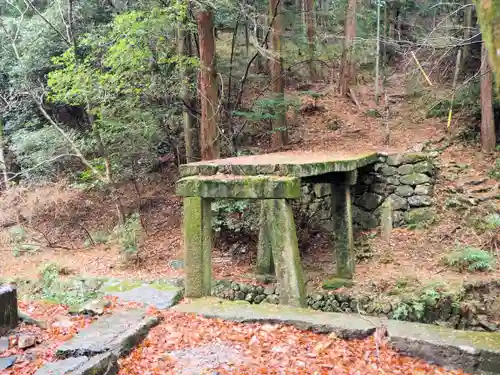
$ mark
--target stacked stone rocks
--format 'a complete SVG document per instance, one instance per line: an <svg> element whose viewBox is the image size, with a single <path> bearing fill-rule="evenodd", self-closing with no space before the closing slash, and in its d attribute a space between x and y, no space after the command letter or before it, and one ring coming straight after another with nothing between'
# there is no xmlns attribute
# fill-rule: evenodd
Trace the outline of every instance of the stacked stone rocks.
<svg viewBox="0 0 500 375"><path fill-rule="evenodd" d="M390 199L393 212L393 226L400 226L406 224L416 224L422 221L431 221L434 215L434 209L430 208L433 204L432 197L436 171L434 161L431 155L424 153L408 153L385 156L381 156L378 163L364 168L361 172L360 181L354 188L354 196L353 219L354 223L363 228L373 228L378 225L381 205L386 199Z"/></svg>
<svg viewBox="0 0 500 375"><path fill-rule="evenodd" d="M385 156L381 155L378 162L367 166L359 170L358 181L352 191L353 206L352 211L354 225L366 230L379 226L381 206L386 199L390 199L393 212L393 226L401 226L407 224L417 224L423 221L432 221L435 215L432 197L436 175L436 169L433 155L429 153L404 153ZM320 183L303 183L302 188L302 195L296 211L296 218L300 218L302 213L307 218L311 227L318 230L333 231L333 224L331 216L332 192L330 184Z"/></svg>
<svg viewBox="0 0 500 375"><path fill-rule="evenodd" d="M346 293L327 292L325 293L317 292L306 297L306 307L316 310L327 312L358 313L401 320L414 321L441 325L453 328L480 331L500 331L500 325L493 321L490 316L494 316L496 309L491 306L486 306L481 302L468 299L469 295L460 295L461 300L451 295L443 295L439 298L430 302L419 301L421 310L422 302L425 306L424 311L413 309L410 302L376 296L362 295L357 296ZM275 285L271 284L260 286L225 280L217 280L213 288L213 295L224 299L246 301L253 304L267 303L279 304L279 296L276 291Z"/></svg>

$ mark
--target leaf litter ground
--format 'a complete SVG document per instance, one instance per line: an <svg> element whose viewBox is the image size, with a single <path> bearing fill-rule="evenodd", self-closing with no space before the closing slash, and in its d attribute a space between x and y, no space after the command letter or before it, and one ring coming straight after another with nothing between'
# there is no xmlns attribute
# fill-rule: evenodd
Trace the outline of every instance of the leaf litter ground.
<svg viewBox="0 0 500 375"><path fill-rule="evenodd" d="M447 370L410 357L402 356L392 350L382 341L377 343L373 337L362 340L345 341L332 335L322 335L299 330L290 326L263 324L243 324L166 311L161 313L163 320L161 324L151 330L147 338L126 358L122 359L119 375L202 374L270 374L357 374L361 375L400 374L416 375L420 374L461 375L466 373L456 370Z"/></svg>
<svg viewBox="0 0 500 375"><path fill-rule="evenodd" d="M130 355L121 359L119 375L139 375L252 374L323 374L354 375L407 374L466 375L462 370L447 370L414 358L403 356L392 350L381 340L371 337L364 340L342 340L333 335L322 335L300 330L290 326L265 324L243 324L214 319L208 319L194 315L149 309L148 314L158 314L162 319L161 324L152 329L144 341L132 351ZM22 324L11 337L11 346L1 356L17 355L19 359L12 368L0 371L0 375L32 375L45 363L54 361L57 347L90 324L95 318L69 315L67 307L59 305L34 302L29 304L21 303L20 307L34 318L47 324L48 329ZM38 344L33 348L23 350L16 347L15 337L20 334L36 335ZM138 304L121 302L115 298L110 298L111 305L106 309L106 315L121 309L137 308ZM53 324L64 320L72 321L70 326L61 328Z"/></svg>

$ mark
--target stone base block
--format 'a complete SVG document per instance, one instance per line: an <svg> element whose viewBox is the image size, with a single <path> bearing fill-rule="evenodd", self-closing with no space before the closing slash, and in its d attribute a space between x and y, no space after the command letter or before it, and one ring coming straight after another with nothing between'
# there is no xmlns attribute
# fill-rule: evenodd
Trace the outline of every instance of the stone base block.
<svg viewBox="0 0 500 375"><path fill-rule="evenodd" d="M0 286L0 336L4 335L10 330L16 327L18 324L19 316L18 318L17 295L17 291L15 287L10 285Z"/></svg>

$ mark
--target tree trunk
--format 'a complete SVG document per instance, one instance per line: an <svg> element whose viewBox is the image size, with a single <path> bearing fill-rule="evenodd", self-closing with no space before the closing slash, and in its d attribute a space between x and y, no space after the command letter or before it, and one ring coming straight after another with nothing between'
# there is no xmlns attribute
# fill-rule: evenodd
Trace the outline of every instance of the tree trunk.
<svg viewBox="0 0 500 375"><path fill-rule="evenodd" d="M200 83L201 111L200 138L201 156L202 160L209 160L219 158L220 154L218 134L218 90L215 58L216 56L214 34L213 12L210 10L198 11L197 18L200 52Z"/></svg>
<svg viewBox="0 0 500 375"><path fill-rule="evenodd" d="M377 106L379 103L379 98L380 90L379 92L380 84L379 80L380 74L380 48L381 44L380 39L380 21L381 23L380 6L381 6L380 1L377 1L377 19L376 36L377 34L376 40L377 38L376 44L376 52L375 75L375 99Z"/></svg>
<svg viewBox="0 0 500 375"><path fill-rule="evenodd" d="M482 50L481 81L481 141L482 151L489 154L495 150L496 140L494 117L493 113L492 96L493 89L492 84L493 79L491 70L489 64L488 51L483 43Z"/></svg>
<svg viewBox="0 0 500 375"><path fill-rule="evenodd" d="M315 48L314 39L315 35L314 24L314 0L304 0L305 13L305 17L307 28L307 36L309 52L309 73L311 81L314 81L318 79L318 75L317 73L314 58L315 60Z"/></svg>
<svg viewBox="0 0 500 375"><path fill-rule="evenodd" d="M464 72L465 65L468 60L470 56L470 46L471 48L470 40L472 33L471 34L472 28L472 14L473 6L469 4L465 9L464 14L464 34L463 32L464 44L462 50L462 57L460 69L461 72Z"/></svg>
<svg viewBox="0 0 500 375"><path fill-rule="evenodd" d="M4 130L3 121L0 117L0 166L2 173L2 174L5 190L8 190L8 181L7 166L5 162L4 151L5 142L4 141Z"/></svg>
<svg viewBox="0 0 500 375"><path fill-rule="evenodd" d="M186 162L188 163L194 161L193 143L193 129L196 120L192 114L191 110L193 103L190 87L192 72L190 68L183 65L181 73L181 96L184 104L183 107L183 126L185 146ZM178 54L181 56L186 56L188 57L192 55L192 46L191 39L185 29L187 22L187 17L179 27L178 38Z"/></svg>
<svg viewBox="0 0 500 375"><path fill-rule="evenodd" d="M276 101L275 118L272 125L272 144L273 148L278 148L288 143L288 135L286 127L286 119L284 107L284 81L282 73L282 56L281 54L283 17L282 12L281 0L269 0L269 7L270 19L274 20L271 26L272 59L270 62L270 66L272 89Z"/></svg>
<svg viewBox="0 0 500 375"><path fill-rule="evenodd" d="M245 40L245 57L248 57L249 55L250 40L249 35L249 29L248 20L245 20L244 26Z"/></svg>
<svg viewBox="0 0 500 375"><path fill-rule="evenodd" d="M256 23L256 38L257 46L262 46L262 45L264 38L264 29L263 24L267 24L264 19L260 16L256 16L255 25ZM256 63L257 71L258 73L263 72L268 72L267 65L265 62L263 57L259 50L258 52L257 50L258 54L256 58Z"/></svg>
<svg viewBox="0 0 500 375"><path fill-rule="evenodd" d="M354 83L355 77L355 73L353 53L354 39L356 35L356 4L357 0L348 0L344 29L345 27L345 36L343 49L339 77L339 93L342 95L347 95L349 86Z"/></svg>

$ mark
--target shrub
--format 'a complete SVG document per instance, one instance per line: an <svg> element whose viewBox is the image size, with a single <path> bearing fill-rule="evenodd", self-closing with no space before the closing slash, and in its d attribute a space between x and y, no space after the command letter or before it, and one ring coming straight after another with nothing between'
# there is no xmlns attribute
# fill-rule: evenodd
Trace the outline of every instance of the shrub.
<svg viewBox="0 0 500 375"><path fill-rule="evenodd" d="M78 162L77 158L68 156L62 157L56 159L57 156L65 154L73 154L68 143L57 130L51 127L47 127L36 130L30 130L22 129L12 134L10 149L14 153L17 162L20 166L24 177L31 182L53 180L63 171L73 163ZM68 133L71 137L76 138L72 132Z"/></svg>
<svg viewBox="0 0 500 375"><path fill-rule="evenodd" d="M242 199L236 199L234 200L229 199L225 200L217 200L212 203L212 211L213 215L212 226L215 232L219 232L227 231L237 233L252 234L258 232L259 228L259 207L256 202Z"/></svg>
<svg viewBox="0 0 500 375"><path fill-rule="evenodd" d="M135 214L130 215L123 224L119 225L115 228L115 235L118 241L121 250L129 260L138 254L142 233L142 227L140 221L140 217L138 213L133 213Z"/></svg>
<svg viewBox="0 0 500 375"><path fill-rule="evenodd" d="M479 248L469 247L464 247L466 248L458 249L450 254L445 259L445 263L451 267L461 272L466 270L470 272L483 271L490 271L493 269L495 262L494 257L488 252Z"/></svg>
<svg viewBox="0 0 500 375"><path fill-rule="evenodd" d="M489 171L489 173L488 173L491 178L498 180L500 180L500 158L496 158L495 164Z"/></svg>

